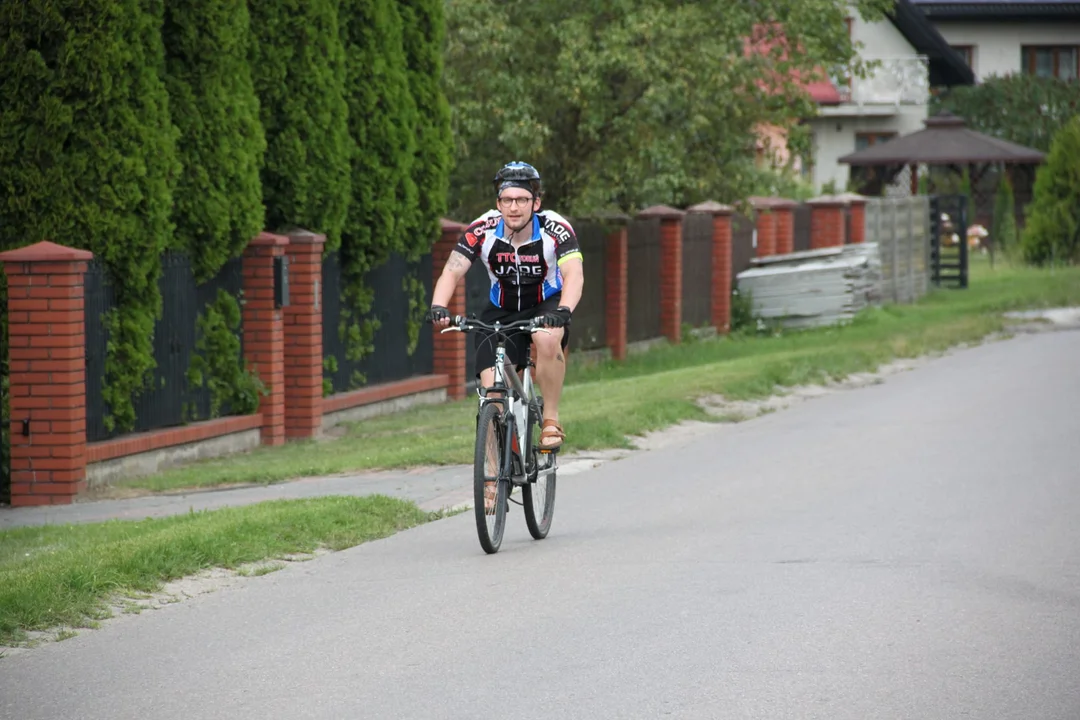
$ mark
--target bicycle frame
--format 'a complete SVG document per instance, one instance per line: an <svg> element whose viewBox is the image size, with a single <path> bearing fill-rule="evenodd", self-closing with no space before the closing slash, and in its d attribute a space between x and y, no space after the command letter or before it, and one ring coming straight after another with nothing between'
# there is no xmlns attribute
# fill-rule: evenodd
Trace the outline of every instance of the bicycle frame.
<svg viewBox="0 0 1080 720"><path fill-rule="evenodd" d="M506 335L507 330L528 328L530 332L544 331L531 321L514 323L505 327L499 323L492 325L475 320L457 317L451 327L447 328L442 332L453 330L464 331L480 328L493 332L496 341L494 370L495 378L491 387L477 387L480 398L477 416L487 402L501 404L504 426L508 431L503 440L503 457L501 464L500 476L507 477L514 486L536 481L541 471L555 468L554 455L542 468L537 460L529 467L530 453L526 452L534 439L529 436L532 426L530 413L538 410L534 405L531 347L527 347L522 378L505 355ZM515 472L514 458L519 460L520 472ZM498 397L490 397L488 393L497 393ZM518 448L514 448L516 438Z"/></svg>

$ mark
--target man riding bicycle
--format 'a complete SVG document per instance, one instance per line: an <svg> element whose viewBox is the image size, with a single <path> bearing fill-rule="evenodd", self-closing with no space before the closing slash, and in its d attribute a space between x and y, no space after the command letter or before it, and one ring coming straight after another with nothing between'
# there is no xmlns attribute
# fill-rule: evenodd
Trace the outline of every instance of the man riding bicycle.
<svg viewBox="0 0 1080 720"><path fill-rule="evenodd" d="M485 323L509 323L538 317L549 331L532 335L523 330L507 334L507 357L520 371L524 366L525 351L531 341L535 344L536 379L544 399L540 448L553 451L561 446L566 434L559 423L558 407L564 379L570 320L583 292L582 256L575 232L567 220L553 211L541 211L542 185L539 173L528 163L511 162L498 171L493 181L498 208L485 213L468 225L448 260L434 288L429 318L439 327L447 327L451 318L447 306L459 282L478 258L482 260L492 283L488 303L478 318ZM491 387L494 381L494 350L489 333L476 333L476 373L483 387Z"/></svg>

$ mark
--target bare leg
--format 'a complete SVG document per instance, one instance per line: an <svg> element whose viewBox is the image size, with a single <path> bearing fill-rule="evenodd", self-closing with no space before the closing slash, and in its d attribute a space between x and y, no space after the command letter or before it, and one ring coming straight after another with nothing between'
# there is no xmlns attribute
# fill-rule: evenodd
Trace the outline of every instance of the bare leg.
<svg viewBox="0 0 1080 720"><path fill-rule="evenodd" d="M566 364L565 354L560 345L563 333L562 328L550 328L550 334L539 333L532 337L536 346L536 378L544 399L543 419L558 422L559 416L559 404L565 376ZM542 442L540 446L557 445L559 440L545 438L546 442Z"/></svg>

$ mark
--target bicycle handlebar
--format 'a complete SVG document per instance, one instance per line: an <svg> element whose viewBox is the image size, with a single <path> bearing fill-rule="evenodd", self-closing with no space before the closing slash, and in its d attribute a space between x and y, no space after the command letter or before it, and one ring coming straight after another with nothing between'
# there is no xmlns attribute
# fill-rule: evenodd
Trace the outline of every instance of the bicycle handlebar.
<svg viewBox="0 0 1080 720"><path fill-rule="evenodd" d="M468 318L457 315L451 321L450 326L441 330L442 333L454 331L469 332L479 329L486 330L490 332L506 332L517 329L527 329L530 333L543 332L550 334L550 330L538 324L538 318L534 318L505 324L498 323L489 324L475 318Z"/></svg>

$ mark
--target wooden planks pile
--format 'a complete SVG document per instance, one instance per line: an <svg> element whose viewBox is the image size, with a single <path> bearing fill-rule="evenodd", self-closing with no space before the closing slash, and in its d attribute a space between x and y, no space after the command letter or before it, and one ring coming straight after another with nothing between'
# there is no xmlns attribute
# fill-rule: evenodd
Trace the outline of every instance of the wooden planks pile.
<svg viewBox="0 0 1080 720"><path fill-rule="evenodd" d="M881 302L882 264L877 243L862 243L755 259L755 267L738 274L736 280L739 293L749 292L753 302L754 314L766 322L778 322L785 327L804 328L823 326L849 321L863 308Z"/></svg>

